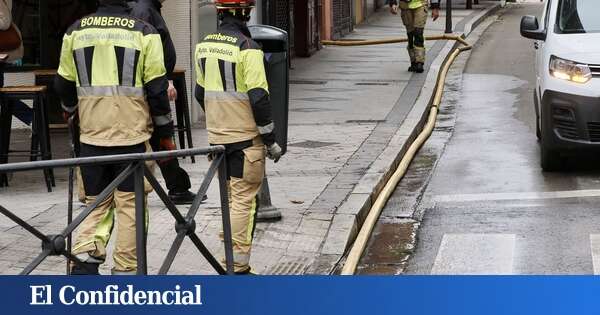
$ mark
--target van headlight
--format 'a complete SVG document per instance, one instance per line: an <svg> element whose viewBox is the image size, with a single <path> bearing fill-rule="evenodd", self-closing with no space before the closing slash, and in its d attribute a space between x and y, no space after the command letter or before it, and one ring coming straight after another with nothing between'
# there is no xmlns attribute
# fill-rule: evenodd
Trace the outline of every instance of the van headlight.
<svg viewBox="0 0 600 315"><path fill-rule="evenodd" d="M578 63L571 61L559 58L555 56L551 56L549 70L551 75L556 78L570 81L578 83L586 83L592 78L592 74L590 69L587 65Z"/></svg>

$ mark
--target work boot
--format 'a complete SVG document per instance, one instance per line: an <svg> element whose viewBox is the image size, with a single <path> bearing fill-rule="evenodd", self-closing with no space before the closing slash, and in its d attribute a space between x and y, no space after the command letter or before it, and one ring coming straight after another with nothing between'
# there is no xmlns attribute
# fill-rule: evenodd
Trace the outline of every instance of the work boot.
<svg viewBox="0 0 600 315"><path fill-rule="evenodd" d="M415 68L414 72L419 73L423 73L424 71L424 64L422 63L415 63Z"/></svg>
<svg viewBox="0 0 600 315"><path fill-rule="evenodd" d="M99 272L99 264L95 263L83 263L82 262L83 266L78 265L80 264L75 264L72 269L71 271L71 275L100 275Z"/></svg>
<svg viewBox="0 0 600 315"><path fill-rule="evenodd" d="M236 275L245 276L253 276L258 275L252 271L251 267L248 267L247 269L233 273Z"/></svg>
<svg viewBox="0 0 600 315"><path fill-rule="evenodd" d="M195 198L196 198L196 194L193 193L188 190L184 192L169 192L169 197L174 204L179 205L183 205L192 204ZM207 200L207 196L205 194L202 199L202 201L203 201Z"/></svg>
<svg viewBox="0 0 600 315"><path fill-rule="evenodd" d="M416 64L415 62L411 62L411 64L409 68L408 69L409 72L416 72Z"/></svg>

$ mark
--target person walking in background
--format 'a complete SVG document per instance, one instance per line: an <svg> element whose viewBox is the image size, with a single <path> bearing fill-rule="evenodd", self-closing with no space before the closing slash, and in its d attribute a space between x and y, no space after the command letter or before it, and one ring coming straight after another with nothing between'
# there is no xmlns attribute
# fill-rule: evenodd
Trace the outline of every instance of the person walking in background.
<svg viewBox="0 0 600 315"><path fill-rule="evenodd" d="M387 2L393 14L397 14L398 7L400 9L401 17L407 32L408 40L407 48L411 63L408 71L419 73L424 72L424 67L426 54L425 45L424 30L427 20L427 16L428 0L388 0ZM440 0L430 0L432 12L432 17L435 22L439 17Z"/></svg>
<svg viewBox="0 0 600 315"><path fill-rule="evenodd" d="M162 3L166 0L138 0L128 2L132 9L131 16L138 18L154 26L160 35L162 43L164 57L164 61L167 73L167 77L174 72L176 61L176 51L167 26L161 14ZM191 185L189 174L181 166L176 158L162 161L158 163L169 193L169 198L176 204L191 204L197 195L190 191ZM157 137L153 137L150 142L154 151L176 150L176 147L173 141L167 142L162 142ZM170 101L175 101L177 97L177 92L170 80L169 83L168 93ZM203 196L204 201L207 196Z"/></svg>
<svg viewBox="0 0 600 315"><path fill-rule="evenodd" d="M17 34L19 38L18 47L8 50L2 49L2 44L0 44L0 55L7 55L6 60L0 60L0 87L4 87L4 77L5 67L9 65L21 65L24 52L24 50L21 38L21 34L17 26L13 23L11 10L12 6L12 0L0 0L0 34L3 32L11 33L11 36ZM20 101L12 101L12 114L15 116L25 124L30 125L32 121L32 109L24 103ZM0 41L5 41L1 37Z"/></svg>

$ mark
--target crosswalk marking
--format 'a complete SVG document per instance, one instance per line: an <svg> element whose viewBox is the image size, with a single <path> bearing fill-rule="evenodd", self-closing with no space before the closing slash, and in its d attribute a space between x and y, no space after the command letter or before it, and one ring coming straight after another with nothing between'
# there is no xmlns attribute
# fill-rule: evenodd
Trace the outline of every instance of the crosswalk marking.
<svg viewBox="0 0 600 315"><path fill-rule="evenodd" d="M516 239L516 235L512 234L444 234L431 274L438 275L505 275L512 274L513 270L514 251Z"/></svg>
<svg viewBox="0 0 600 315"><path fill-rule="evenodd" d="M592 258L593 263L594 275L600 275L600 234L591 234L590 237L591 250Z"/></svg>
<svg viewBox="0 0 600 315"><path fill-rule="evenodd" d="M483 201L493 201L516 200L532 200L555 199L577 198L594 197L600 197L600 190L572 190L570 191L536 192L525 192L503 193L493 193L471 194L439 195L434 197L434 201L439 203L448 202L460 202Z"/></svg>

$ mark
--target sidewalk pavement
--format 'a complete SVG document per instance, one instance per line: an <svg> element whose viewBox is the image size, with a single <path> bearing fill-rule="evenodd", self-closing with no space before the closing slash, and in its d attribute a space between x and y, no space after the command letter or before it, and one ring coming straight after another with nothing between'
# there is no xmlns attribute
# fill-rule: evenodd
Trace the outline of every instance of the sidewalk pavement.
<svg viewBox="0 0 600 315"><path fill-rule="evenodd" d="M267 170L273 204L282 211L282 221L257 225L251 263L255 272L262 274L331 274L356 234L370 205L371 197L377 193L420 123L430 99L431 91L439 66L450 50L452 43L428 41L428 69L432 67L431 73L413 74L407 72L409 63L404 44L354 47L326 47L311 58L294 60L291 74L289 144L288 153L278 164L268 163ZM56 233L66 226L67 170L57 170L57 186L54 192L47 194L40 171L14 174L9 188L0 189L0 205L14 211L28 222L48 234ZM40 242L6 218L0 217L0 274L16 274L40 252ZM156 273L168 251L175 235L173 220L156 195L152 194L149 199L150 219L148 242L149 273ZM218 185L216 179L209 190L208 199L196 218L198 233L209 249L220 256L223 251L217 234L221 231ZM348 38L375 39L385 37L405 37L400 17L382 10L356 29ZM171 274L214 274L210 267L187 239L171 269ZM481 20L497 3L483 2L472 10L454 10L455 29L469 31L472 24ZM193 189L198 189L209 163L200 156L194 165L184 159L181 164L192 176ZM50 258L36 270L36 274L64 274L64 259ZM53 137L54 158L65 158L68 154L66 133L54 132ZM434 23L429 20L425 35L443 33L445 20L443 15ZM16 129L12 147L28 148L29 134ZM196 147L207 146L205 129L194 129L193 136ZM113 263L110 258L101 271L106 274ZM422 103L418 110L413 104Z"/></svg>

